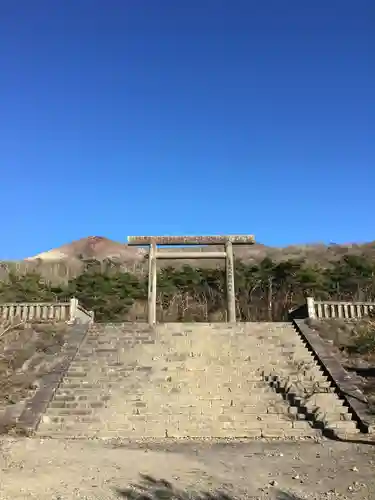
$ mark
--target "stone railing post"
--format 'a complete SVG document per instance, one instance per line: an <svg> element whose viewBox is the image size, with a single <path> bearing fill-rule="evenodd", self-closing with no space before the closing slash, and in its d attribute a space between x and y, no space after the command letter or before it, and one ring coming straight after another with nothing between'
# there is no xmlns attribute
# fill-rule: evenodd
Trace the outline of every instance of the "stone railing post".
<svg viewBox="0 0 375 500"><path fill-rule="evenodd" d="M94 323L94 312L95 311L91 310L89 312L91 318L90 323L90 324Z"/></svg>
<svg viewBox="0 0 375 500"><path fill-rule="evenodd" d="M313 297L307 297L306 301L307 303L307 307L308 317L312 319L316 319L315 302Z"/></svg>
<svg viewBox="0 0 375 500"><path fill-rule="evenodd" d="M69 319L69 322L74 322L75 318L77 317L78 303L78 299L77 299L73 297L73 298L70 299Z"/></svg>

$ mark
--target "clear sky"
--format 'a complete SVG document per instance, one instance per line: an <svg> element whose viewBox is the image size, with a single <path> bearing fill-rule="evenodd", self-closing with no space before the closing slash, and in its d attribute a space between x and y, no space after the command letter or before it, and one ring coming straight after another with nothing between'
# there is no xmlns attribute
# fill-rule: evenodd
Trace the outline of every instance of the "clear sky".
<svg viewBox="0 0 375 500"><path fill-rule="evenodd" d="M259 242L271 245L324 241L342 242L375 240L375 0L19 0L0 3L0 134L1 208L0 258L22 258L92 234L124 242L129 234L181 234L254 233Z"/></svg>

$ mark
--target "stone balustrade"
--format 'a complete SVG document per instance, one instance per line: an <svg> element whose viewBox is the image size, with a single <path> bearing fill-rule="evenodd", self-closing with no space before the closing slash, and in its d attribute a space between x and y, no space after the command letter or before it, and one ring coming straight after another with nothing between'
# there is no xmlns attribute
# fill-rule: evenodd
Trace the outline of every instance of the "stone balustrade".
<svg viewBox="0 0 375 500"><path fill-rule="evenodd" d="M359 319L369 315L370 310L375 310L375 302L371 302L367 301L363 302L328 301L318 301L311 297L307 297L307 307L308 317L312 319Z"/></svg>
<svg viewBox="0 0 375 500"><path fill-rule="evenodd" d="M52 302L48 303L40 302L0 303L0 321L10 321L17 317L23 321L59 321L87 323L92 323L94 320L94 312L88 311L80 304L76 298L72 298L67 302Z"/></svg>

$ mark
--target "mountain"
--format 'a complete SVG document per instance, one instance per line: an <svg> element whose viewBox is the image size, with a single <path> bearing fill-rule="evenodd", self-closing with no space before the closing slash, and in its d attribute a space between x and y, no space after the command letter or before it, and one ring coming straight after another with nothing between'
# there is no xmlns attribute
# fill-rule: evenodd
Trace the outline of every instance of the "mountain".
<svg viewBox="0 0 375 500"><path fill-rule="evenodd" d="M143 248L132 247L109 239L101 236L89 236L64 245L58 248L47 251L25 259L27 261L32 261L39 260L47 262L56 262L89 259L95 259L101 261L107 259L116 260L122 262L131 262L142 261L146 252Z"/></svg>
<svg viewBox="0 0 375 500"><path fill-rule="evenodd" d="M293 245L281 248L266 246L258 243L247 246L239 246L234 249L236 257L246 262L259 262L267 256L276 261L291 259L301 259L312 264L325 265L346 255L364 256L375 259L375 242L363 244L332 244L328 245L322 244ZM139 248L120 243L101 236L89 236L28 258L24 261L59 262L72 262L84 259L95 259L101 261L107 259L115 260L125 264L131 264L143 262L147 253L147 248ZM189 251L203 252L207 251L220 250L220 247L190 247ZM195 261L197 265L210 264L218 261L205 260ZM183 251L183 248L163 248L163 251ZM194 261L178 260L181 264ZM164 266L168 263L172 261L164 261Z"/></svg>

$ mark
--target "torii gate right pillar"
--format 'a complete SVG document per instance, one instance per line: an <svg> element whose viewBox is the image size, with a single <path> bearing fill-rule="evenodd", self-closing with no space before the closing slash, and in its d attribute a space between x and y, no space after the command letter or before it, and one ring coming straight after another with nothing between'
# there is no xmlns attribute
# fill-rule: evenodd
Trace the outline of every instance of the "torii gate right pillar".
<svg viewBox="0 0 375 500"><path fill-rule="evenodd" d="M232 241L228 240L225 245L226 257L226 276L227 298L228 322L232 323L236 323L236 310L235 295L234 272L234 263L233 246Z"/></svg>

